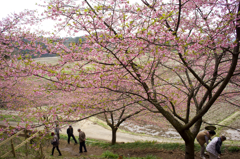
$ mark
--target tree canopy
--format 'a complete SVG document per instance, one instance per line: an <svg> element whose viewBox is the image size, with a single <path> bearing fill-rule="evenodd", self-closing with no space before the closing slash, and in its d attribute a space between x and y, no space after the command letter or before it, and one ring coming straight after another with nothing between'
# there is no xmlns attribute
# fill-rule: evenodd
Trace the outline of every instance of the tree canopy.
<svg viewBox="0 0 240 159"><path fill-rule="evenodd" d="M237 76L236 69L239 59L239 43L240 35L239 18L240 5L238 0L173 0L169 1L153 0L142 0L138 3L132 4L125 0L105 0L93 1L89 0L79 1L52 0L48 3L48 7L45 11L45 16L57 21L56 29L68 31L70 35L80 32L86 32L85 41L80 40L79 45L72 43L68 48L60 41L54 43L48 39L35 39L43 42L47 47L38 46L35 50L44 53L47 49L50 53L60 55L61 61L56 65L49 65L30 62L32 75L40 77L53 83L48 90L51 91L62 90L66 92L78 92L82 94L76 97L79 102L84 103L84 107L77 107L83 110L86 105L91 105L100 109L119 109L123 104L138 103L138 107L131 105L131 109L137 111L143 109L153 113L159 113L172 125L185 141L186 149L186 159L194 159L194 140L201 127L203 117L226 89L233 76ZM67 105L61 110L65 111L69 110L71 105ZM105 102L110 99L115 102L113 107L112 102ZM122 101L117 100L119 96L123 96ZM232 93L232 97L238 95ZM50 111L55 114L58 111ZM105 96L110 94L114 96Z"/></svg>

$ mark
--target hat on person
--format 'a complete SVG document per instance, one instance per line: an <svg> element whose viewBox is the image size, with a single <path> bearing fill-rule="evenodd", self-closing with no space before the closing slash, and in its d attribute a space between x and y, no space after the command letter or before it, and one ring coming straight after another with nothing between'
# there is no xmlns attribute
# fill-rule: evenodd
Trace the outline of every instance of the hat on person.
<svg viewBox="0 0 240 159"><path fill-rule="evenodd" d="M214 135L217 133L213 130L211 130L210 129L209 134Z"/></svg>

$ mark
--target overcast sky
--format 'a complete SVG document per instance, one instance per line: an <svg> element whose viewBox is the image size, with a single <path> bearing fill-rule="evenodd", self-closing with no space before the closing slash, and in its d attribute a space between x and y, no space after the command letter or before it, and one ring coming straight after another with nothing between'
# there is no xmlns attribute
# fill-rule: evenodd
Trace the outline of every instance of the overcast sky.
<svg viewBox="0 0 240 159"><path fill-rule="evenodd" d="M9 14L14 12L17 13L24 10L25 9L34 9L41 8L36 5L36 3L42 3L45 1L43 0L1 0L0 9L0 20L5 17ZM141 0L139 0L130 0L130 2L137 2ZM49 0L44 0L47 1Z"/></svg>
<svg viewBox="0 0 240 159"><path fill-rule="evenodd" d="M34 4L42 2L39 0L1 0L0 11L0 19L1 19L7 16L8 14L13 13L17 13L24 10L25 9L35 9L40 8L36 5Z"/></svg>
<svg viewBox="0 0 240 159"><path fill-rule="evenodd" d="M39 4L43 4L44 1L49 1L47 0L1 0L0 9L0 21L4 18L9 14L14 13L18 13L25 10L26 9L32 10L39 9L43 9L43 8L36 5L36 3ZM45 25L44 23L42 27L41 25L41 29L49 31L51 31L55 28L51 27L52 26L54 25L50 23L52 22L47 22ZM129 0L132 2L137 2L140 0ZM64 36L66 35L62 35L60 36Z"/></svg>
<svg viewBox="0 0 240 159"><path fill-rule="evenodd" d="M49 1L47 0L1 0L0 11L0 19L1 21L3 17L4 18L9 14L14 13L18 13L25 10L25 9L32 10L38 9L43 11L45 9L42 7L40 7L36 4L43 4L44 1ZM45 30L46 31L52 31L54 30L53 25L55 24L48 20L49 21L45 22L41 25L41 29ZM64 36L66 35L62 35L60 36Z"/></svg>

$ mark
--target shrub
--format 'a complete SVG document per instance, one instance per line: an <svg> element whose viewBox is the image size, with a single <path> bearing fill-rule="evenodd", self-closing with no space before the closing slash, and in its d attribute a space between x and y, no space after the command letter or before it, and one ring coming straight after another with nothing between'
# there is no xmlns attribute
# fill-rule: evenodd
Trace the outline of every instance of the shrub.
<svg viewBox="0 0 240 159"><path fill-rule="evenodd" d="M232 147L228 147L228 151L231 152L236 152L240 151L240 147L236 146L230 146Z"/></svg>
<svg viewBox="0 0 240 159"><path fill-rule="evenodd" d="M112 152L107 150L107 151L104 152L101 156L101 157L111 159L117 159L119 156L116 154L112 153Z"/></svg>
<svg viewBox="0 0 240 159"><path fill-rule="evenodd" d="M157 157L152 155L148 155L144 158L149 159L157 159Z"/></svg>

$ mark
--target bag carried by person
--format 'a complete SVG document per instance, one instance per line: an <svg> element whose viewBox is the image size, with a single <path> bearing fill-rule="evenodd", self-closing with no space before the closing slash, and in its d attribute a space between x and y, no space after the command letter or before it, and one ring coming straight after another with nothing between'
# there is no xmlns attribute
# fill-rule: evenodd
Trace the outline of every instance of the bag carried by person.
<svg viewBox="0 0 240 159"><path fill-rule="evenodd" d="M51 142L52 145L58 145L58 139L54 138Z"/></svg>
<svg viewBox="0 0 240 159"><path fill-rule="evenodd" d="M53 145L57 145L59 143L56 141L51 141L52 146Z"/></svg>

